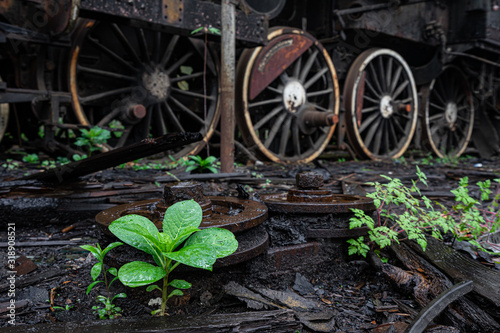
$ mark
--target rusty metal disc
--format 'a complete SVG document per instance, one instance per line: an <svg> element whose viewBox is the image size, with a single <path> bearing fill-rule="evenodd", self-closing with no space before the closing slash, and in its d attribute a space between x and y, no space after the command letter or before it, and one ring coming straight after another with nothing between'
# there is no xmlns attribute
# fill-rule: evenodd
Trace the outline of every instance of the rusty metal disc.
<svg viewBox="0 0 500 333"><path fill-rule="evenodd" d="M211 196L206 196L212 203L212 213L208 216L204 217L200 226L200 229L212 227L218 227L226 229L236 233L256 226L262 223L267 217L268 208L262 203L251 200L245 200L231 197ZM113 221L123 216L130 214L137 214L148 218L161 230L165 209L157 209L165 205L162 199L154 199L152 200L147 200L116 206L103 211L96 215L96 222L102 232L108 235L112 235L109 230L108 227Z"/></svg>
<svg viewBox="0 0 500 333"><path fill-rule="evenodd" d="M268 207L270 212L277 213L294 213L298 214L307 213L319 213L323 214L331 213L335 214L348 213L352 213L351 208L360 209L364 211L372 211L376 209L371 198L364 197L353 195L332 194L330 202L293 202L287 201L287 194L271 194L269 195L262 195L261 197L263 201Z"/></svg>

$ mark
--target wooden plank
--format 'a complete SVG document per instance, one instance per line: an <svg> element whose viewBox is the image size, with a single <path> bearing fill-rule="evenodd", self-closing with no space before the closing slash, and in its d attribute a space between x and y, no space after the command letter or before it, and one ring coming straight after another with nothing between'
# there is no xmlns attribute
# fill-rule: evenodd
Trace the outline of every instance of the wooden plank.
<svg viewBox="0 0 500 333"><path fill-rule="evenodd" d="M492 302L498 307L500 304L500 273L490 269L481 264L477 261L461 253L433 238L429 237L428 242L427 249L424 253L419 246L413 243L409 243L413 250L414 250L456 281L471 280L474 284L474 291Z"/></svg>
<svg viewBox="0 0 500 333"><path fill-rule="evenodd" d="M188 316L151 317L135 319L96 320L81 322L30 325L16 326L2 329L2 333L39 332L67 333L76 332L83 333L106 332L161 333L228 333L232 332L247 333L262 332L287 333L302 329L302 325L296 320L292 310L261 311L227 314Z"/></svg>
<svg viewBox="0 0 500 333"><path fill-rule="evenodd" d="M69 180L101 170L116 166L126 162L134 160L166 151L170 149L183 146L193 142L199 141L204 137L199 133L188 133L177 133L169 134L153 139L145 139L138 143L119 148L78 161L73 162L59 167L25 177L24 180L36 179L41 181L61 183L65 181Z"/></svg>

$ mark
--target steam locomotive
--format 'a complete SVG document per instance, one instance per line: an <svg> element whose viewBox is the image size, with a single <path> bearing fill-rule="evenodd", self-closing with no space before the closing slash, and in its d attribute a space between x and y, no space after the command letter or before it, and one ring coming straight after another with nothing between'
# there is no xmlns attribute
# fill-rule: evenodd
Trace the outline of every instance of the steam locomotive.
<svg viewBox="0 0 500 333"><path fill-rule="evenodd" d="M236 6L236 114L239 136L250 150L261 158L281 163L307 163L318 157L327 146L348 150L361 159L397 159L410 147L427 148L439 157L462 155L471 142L482 156L499 153L500 118L499 103L500 6L496 0L439 1L435 0L340 0L334 1L280 0L268 1L240 0L231 2ZM31 145L50 152L75 153L74 138L79 129L97 126L108 129L112 135L104 149L118 147L149 137L173 132L192 131L203 133L204 140L170 153L174 158L198 153L216 131L220 113L220 92L219 37L209 32L221 28L221 1L182 0L5 0L0 2L0 137L5 143L24 140Z"/></svg>

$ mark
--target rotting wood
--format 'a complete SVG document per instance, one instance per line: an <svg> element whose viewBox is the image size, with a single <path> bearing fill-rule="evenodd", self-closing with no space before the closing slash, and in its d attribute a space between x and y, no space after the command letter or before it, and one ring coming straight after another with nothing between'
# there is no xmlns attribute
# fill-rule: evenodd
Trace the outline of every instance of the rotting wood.
<svg viewBox="0 0 500 333"><path fill-rule="evenodd" d="M262 311L228 314L188 316L153 317L136 319L118 319L111 321L92 321L65 323L14 326L2 330L6 333L15 333L22 332L43 333L47 332L58 333L67 333L76 331L80 333L109 332L160 333L230 333L234 332L243 333L265 332L282 333L287 333L302 329L300 322L295 319L293 311L286 310Z"/></svg>
<svg viewBox="0 0 500 333"><path fill-rule="evenodd" d="M74 162L43 172L27 176L24 180L34 179L46 182L51 182L60 183L101 170L116 166L124 163L186 145L193 142L199 141L204 137L199 133L193 133L187 132L185 133L175 133L169 134L153 139L145 139L138 143L119 148L78 161Z"/></svg>
<svg viewBox="0 0 500 333"><path fill-rule="evenodd" d="M474 282L474 291L487 299L497 306L500 306L500 273L490 269L469 257L459 252L437 240L430 238L428 241L427 249L424 253L419 247L412 243L408 243L414 250L453 279L457 281L470 280Z"/></svg>
<svg viewBox="0 0 500 333"><path fill-rule="evenodd" d="M453 283L440 271L415 252L405 242L399 245L392 245L390 249L394 252L399 261L403 263L409 271L406 271L398 267L388 264L384 264L381 266L383 273L400 287L413 294L417 302L424 307L446 290L452 287ZM500 332L500 326L492 317L467 298L463 297L453 303L443 311L443 315L447 318L447 320L462 328L467 332Z"/></svg>
<svg viewBox="0 0 500 333"><path fill-rule="evenodd" d="M412 322L406 329L404 333L422 333L426 328L432 320L440 314L450 303L463 296L469 292L473 290L473 281L464 281L455 285L444 292L439 296L430 302L420 313Z"/></svg>
<svg viewBox="0 0 500 333"><path fill-rule="evenodd" d="M49 279L62 275L68 274L68 272L75 272L78 270L66 270L59 268L54 268L44 272L28 278L22 279L16 279L16 289L20 289L40 282ZM6 292L10 287L10 283L0 284L0 292Z"/></svg>

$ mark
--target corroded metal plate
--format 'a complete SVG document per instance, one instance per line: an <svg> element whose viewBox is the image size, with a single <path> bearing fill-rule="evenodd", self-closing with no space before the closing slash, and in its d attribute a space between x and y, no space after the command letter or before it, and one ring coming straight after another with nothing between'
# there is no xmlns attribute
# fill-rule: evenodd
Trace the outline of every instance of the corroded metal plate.
<svg viewBox="0 0 500 333"><path fill-rule="evenodd" d="M229 230L235 233L252 228L262 223L267 218L268 208L262 203L251 200L245 200L231 197L211 196L206 196L212 203L212 212L209 216L204 216L200 228L219 227ZM130 214L137 214L149 218L161 231L163 218L165 209L158 209L164 205L162 199L152 199L116 206L103 211L96 215L96 221L102 232L108 235L112 235L107 227L115 220L123 216Z"/></svg>
<svg viewBox="0 0 500 333"><path fill-rule="evenodd" d="M287 201L287 194L271 194L269 195L261 195L261 198L268 208L270 212L277 213L294 213L298 214L305 213L331 213L335 214L348 213L352 213L351 208L360 209L364 211L372 211L376 209L371 198L359 196L351 195L333 194L330 201L326 202L291 202Z"/></svg>

